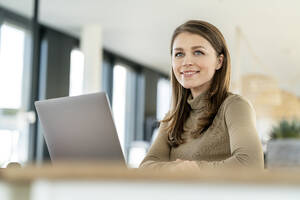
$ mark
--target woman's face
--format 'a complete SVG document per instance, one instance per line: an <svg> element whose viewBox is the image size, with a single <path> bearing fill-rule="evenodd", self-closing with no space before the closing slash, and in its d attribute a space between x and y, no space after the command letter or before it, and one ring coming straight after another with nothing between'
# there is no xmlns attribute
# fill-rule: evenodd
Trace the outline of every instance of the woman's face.
<svg viewBox="0 0 300 200"><path fill-rule="evenodd" d="M217 56L216 51L208 41L199 35L186 32L179 34L175 39L173 43L172 52L172 63L173 71L178 82L185 88L191 90L192 95L194 98L205 91L210 87L211 82L216 70L220 69L222 65L223 59L223 55Z"/></svg>

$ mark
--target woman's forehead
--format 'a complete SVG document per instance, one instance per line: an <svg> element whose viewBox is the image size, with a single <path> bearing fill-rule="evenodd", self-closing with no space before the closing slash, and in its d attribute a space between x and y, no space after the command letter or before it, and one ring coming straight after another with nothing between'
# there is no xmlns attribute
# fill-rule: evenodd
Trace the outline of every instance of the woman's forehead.
<svg viewBox="0 0 300 200"><path fill-rule="evenodd" d="M213 48L209 42L203 37L197 34L190 33L187 32L181 33L175 37L173 44L173 49L189 49L195 47L202 47L207 50L209 50L213 49Z"/></svg>

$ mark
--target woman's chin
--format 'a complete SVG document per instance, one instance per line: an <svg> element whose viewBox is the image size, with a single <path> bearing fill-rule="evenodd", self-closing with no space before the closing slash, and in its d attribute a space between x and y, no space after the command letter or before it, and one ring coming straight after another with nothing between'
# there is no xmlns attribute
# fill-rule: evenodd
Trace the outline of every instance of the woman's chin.
<svg viewBox="0 0 300 200"><path fill-rule="evenodd" d="M201 84L197 83L196 83L192 81L186 81L181 84L185 89L190 89L196 87L197 87Z"/></svg>
<svg viewBox="0 0 300 200"><path fill-rule="evenodd" d="M185 89L190 89L194 87L190 85L182 85Z"/></svg>

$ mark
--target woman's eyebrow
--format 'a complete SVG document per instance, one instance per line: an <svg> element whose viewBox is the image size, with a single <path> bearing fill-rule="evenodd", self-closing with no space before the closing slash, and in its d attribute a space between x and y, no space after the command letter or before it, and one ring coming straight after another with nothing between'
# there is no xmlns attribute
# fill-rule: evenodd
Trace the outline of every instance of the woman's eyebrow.
<svg viewBox="0 0 300 200"><path fill-rule="evenodd" d="M182 51L184 49L179 47L177 48L172 49L175 51Z"/></svg>
<svg viewBox="0 0 300 200"><path fill-rule="evenodd" d="M207 50L204 46L199 45L191 47L192 50L200 48ZM172 49L175 51L183 51L183 48L179 47Z"/></svg>
<svg viewBox="0 0 300 200"><path fill-rule="evenodd" d="M203 46L199 45L198 46L194 46L190 49L196 49L201 48L206 50L207 49Z"/></svg>

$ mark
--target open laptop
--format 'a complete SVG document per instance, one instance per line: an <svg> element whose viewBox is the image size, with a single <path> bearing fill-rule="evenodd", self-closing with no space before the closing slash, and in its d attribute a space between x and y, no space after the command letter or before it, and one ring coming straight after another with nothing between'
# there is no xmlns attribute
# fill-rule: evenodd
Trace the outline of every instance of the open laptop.
<svg viewBox="0 0 300 200"><path fill-rule="evenodd" d="M79 161L83 160L92 161L101 161L110 162L114 161L119 162L125 165L125 161L116 130L107 96L103 91L98 93L88 94L79 96L65 97L40 101L35 102L35 106L41 123L44 130L44 137L49 150L50 157L52 162L63 161Z"/></svg>

